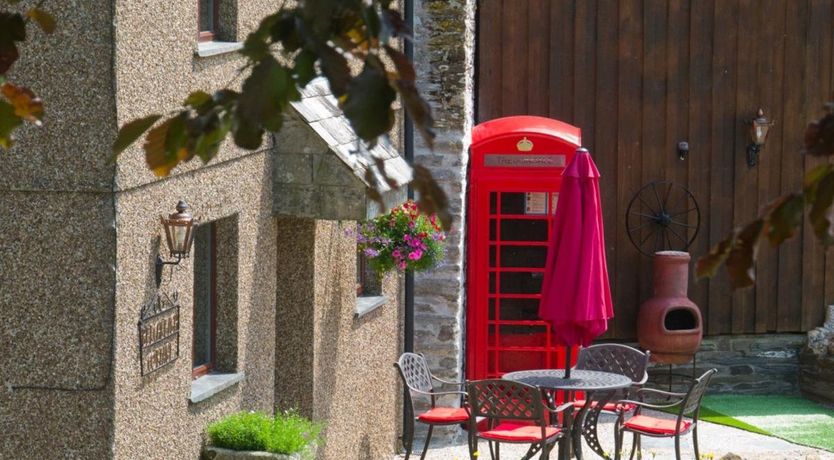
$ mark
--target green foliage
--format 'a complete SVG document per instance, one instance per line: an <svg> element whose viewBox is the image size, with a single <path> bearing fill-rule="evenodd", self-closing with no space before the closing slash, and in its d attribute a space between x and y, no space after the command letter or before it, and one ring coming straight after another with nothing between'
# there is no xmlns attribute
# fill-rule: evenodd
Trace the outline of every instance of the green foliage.
<svg viewBox="0 0 834 460"><path fill-rule="evenodd" d="M33 20L47 33L55 32L56 24L54 18L47 12L38 7L33 7L23 14L16 12L0 11L0 83L4 100L0 98L0 147L8 149L13 145L13 131L25 121L37 126L41 125L43 113L43 105L41 100L28 88L7 82L6 74L20 57L18 44L26 40L26 26L29 19ZM8 4L13 5L19 2L16 0L4 0Z"/></svg>
<svg viewBox="0 0 834 460"><path fill-rule="evenodd" d="M234 450L247 451L262 451L281 454L292 454L303 451L308 444L320 442L320 436L321 426L292 411L277 414L271 417L261 412L240 412L227 417L208 426L207 431L211 445Z"/></svg>
<svg viewBox="0 0 834 460"><path fill-rule="evenodd" d="M809 222L815 235L826 248L834 242L834 165L824 164L808 172L805 177L803 190L786 195L777 199L766 208L759 218L736 229L728 236L713 247L708 254L700 258L696 265L696 274L699 278L714 276L721 265L725 265L733 288L751 287L755 282L755 270L759 246L762 240L767 239L774 248L798 233L807 209ZM805 154L816 156L834 156L834 102L826 105L826 113L821 119L810 123L805 133Z"/></svg>
<svg viewBox="0 0 834 460"><path fill-rule="evenodd" d="M121 128L112 149L116 156L147 131L144 147L147 166L158 176L167 176L174 167L197 156L204 162L211 161L216 155L220 144L230 132L236 145L251 150L259 148L265 132L279 132L290 102L300 100L300 90L318 75L324 76L357 135L370 147L393 128L395 119L394 105L399 93L416 127L431 147L433 138L431 109L417 91L413 64L391 45L394 39L410 36L400 13L392 9L390 0L351 1L333 0L300 0L295 7L282 9L264 18L256 29L246 37L240 54L246 60L239 73L246 74L240 93L223 87L212 95L202 91L192 93L180 108L157 122L157 127L146 126L148 118L128 123ZM451 225L451 217L446 210L447 197L426 169L414 175L414 185L420 192L419 208L428 213L437 213L445 229ZM383 168L378 168L383 181L372 180L368 183L391 183ZM351 62L362 65L362 71L355 75L351 70ZM369 195L381 202L381 196L377 190L370 190ZM376 160L363 152L370 164Z"/></svg>
<svg viewBox="0 0 834 460"><path fill-rule="evenodd" d="M357 249L364 254L372 268L379 274L395 270L406 271L404 270L422 271L435 267L444 257L445 234L442 230L434 215L428 216L419 212L417 205L410 200L392 209L390 213L378 217L359 226L357 233Z"/></svg>

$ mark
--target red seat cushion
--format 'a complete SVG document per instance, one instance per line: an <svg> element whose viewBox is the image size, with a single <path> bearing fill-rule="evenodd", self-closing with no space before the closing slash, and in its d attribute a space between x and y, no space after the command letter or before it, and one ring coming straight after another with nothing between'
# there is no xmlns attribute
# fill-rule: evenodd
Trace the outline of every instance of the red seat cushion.
<svg viewBox="0 0 834 460"><path fill-rule="evenodd" d="M604 411L613 412L621 412L619 411L627 412L635 409L636 405L631 403L627 403L625 404L613 402L609 402L604 405L603 408ZM587 401L583 399L578 400L574 401L574 406L577 410L583 408ZM592 407L596 407L597 403L596 401L592 402Z"/></svg>
<svg viewBox="0 0 834 460"><path fill-rule="evenodd" d="M642 415L638 415L631 418L623 424L625 427L631 429L656 434L661 434L674 435L677 422L675 419L664 419L646 416ZM690 420L681 420L681 432L686 431L692 423Z"/></svg>
<svg viewBox="0 0 834 460"><path fill-rule="evenodd" d="M418 416L418 419L423 422L430 423L455 423L468 421L469 415L466 410L467 409L462 408L436 407Z"/></svg>
<svg viewBox="0 0 834 460"><path fill-rule="evenodd" d="M491 430L485 431L478 433L479 437L486 439L498 441L525 442L538 442L542 441L541 434L541 427L536 425L526 425L515 423L509 423L505 422L496 426ZM545 429L545 436L548 439L558 434L561 431L559 427L547 426Z"/></svg>

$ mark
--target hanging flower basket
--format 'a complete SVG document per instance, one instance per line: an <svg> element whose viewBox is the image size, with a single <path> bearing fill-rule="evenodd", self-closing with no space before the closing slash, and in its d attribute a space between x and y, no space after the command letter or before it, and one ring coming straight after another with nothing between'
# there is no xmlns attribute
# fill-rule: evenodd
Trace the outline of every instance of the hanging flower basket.
<svg viewBox="0 0 834 460"><path fill-rule="evenodd" d="M390 271L423 271L433 268L443 259L446 236L434 215L428 216L419 212L417 204L410 200L397 207L393 208L391 212L359 225L357 229L357 248L363 254L371 267L380 275Z"/></svg>

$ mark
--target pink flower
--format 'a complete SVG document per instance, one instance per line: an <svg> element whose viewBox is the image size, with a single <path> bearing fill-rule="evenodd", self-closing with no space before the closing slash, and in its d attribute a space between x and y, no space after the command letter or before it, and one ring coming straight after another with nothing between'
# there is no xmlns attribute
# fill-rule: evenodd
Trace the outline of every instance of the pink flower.
<svg viewBox="0 0 834 460"><path fill-rule="evenodd" d="M423 253L421 250L416 250L409 253L408 258L411 260L418 260L422 257Z"/></svg>
<svg viewBox="0 0 834 460"><path fill-rule="evenodd" d="M406 262L403 260L401 260L397 265L400 270L405 270L406 268Z"/></svg>
<svg viewBox="0 0 834 460"><path fill-rule="evenodd" d="M399 249L394 249L396 250L392 251L392 257L396 258L400 258L402 257L401 253Z"/></svg>

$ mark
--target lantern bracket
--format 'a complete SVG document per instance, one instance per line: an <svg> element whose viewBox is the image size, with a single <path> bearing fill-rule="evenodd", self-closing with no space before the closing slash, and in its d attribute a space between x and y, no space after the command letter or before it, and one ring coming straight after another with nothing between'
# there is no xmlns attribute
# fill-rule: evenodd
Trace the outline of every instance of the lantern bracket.
<svg viewBox="0 0 834 460"><path fill-rule="evenodd" d="M162 278L163 269L164 265L178 265L183 258L181 255L177 255L175 260L169 261L163 260L161 256L157 255L155 266L155 280L157 289L160 287Z"/></svg>

